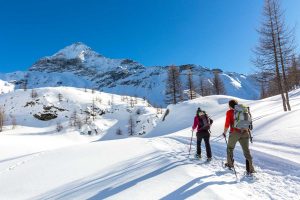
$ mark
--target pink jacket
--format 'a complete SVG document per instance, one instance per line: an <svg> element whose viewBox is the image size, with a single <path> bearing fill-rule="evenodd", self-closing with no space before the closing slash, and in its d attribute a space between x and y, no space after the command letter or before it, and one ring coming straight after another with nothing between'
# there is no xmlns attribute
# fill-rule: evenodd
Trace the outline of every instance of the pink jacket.
<svg viewBox="0 0 300 200"><path fill-rule="evenodd" d="M199 124L199 120L198 116L195 116L194 118L194 122L192 127L193 131L197 128L197 131L201 129L199 128L201 128Z"/></svg>

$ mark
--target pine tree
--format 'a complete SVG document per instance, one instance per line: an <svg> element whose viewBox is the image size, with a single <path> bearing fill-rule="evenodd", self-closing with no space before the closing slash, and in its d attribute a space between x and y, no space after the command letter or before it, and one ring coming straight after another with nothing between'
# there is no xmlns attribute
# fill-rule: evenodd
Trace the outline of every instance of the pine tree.
<svg viewBox="0 0 300 200"><path fill-rule="evenodd" d="M133 108L134 108L135 102L133 98L131 96L129 102L130 103L130 107Z"/></svg>
<svg viewBox="0 0 300 200"><path fill-rule="evenodd" d="M5 112L4 108L0 106L0 132L4 131L3 130L4 123L5 117Z"/></svg>
<svg viewBox="0 0 300 200"><path fill-rule="evenodd" d="M34 99L38 97L38 95L36 91L37 90L32 89L31 92L31 98Z"/></svg>
<svg viewBox="0 0 300 200"><path fill-rule="evenodd" d="M226 94L226 93L223 81L222 80L220 77L219 72L214 72L213 85L214 89L214 93L217 95L222 95Z"/></svg>
<svg viewBox="0 0 300 200"><path fill-rule="evenodd" d="M182 87L180 77L180 73L178 67L174 66L170 66L169 68L168 66L168 72L167 76L166 89L165 96L166 94L165 102L168 104L176 104L181 101L183 100Z"/></svg>
<svg viewBox="0 0 300 200"><path fill-rule="evenodd" d="M77 111L75 110L74 110L69 119L69 126L73 127L77 125L78 119Z"/></svg>
<svg viewBox="0 0 300 200"><path fill-rule="evenodd" d="M130 136L134 135L135 131L135 126L136 126L132 115L130 115L128 122L128 133Z"/></svg>
<svg viewBox="0 0 300 200"><path fill-rule="evenodd" d="M58 95L58 101L61 102L62 102L63 98L63 96L60 92Z"/></svg>
<svg viewBox="0 0 300 200"><path fill-rule="evenodd" d="M290 88L289 88L290 90L293 89L297 88L300 84L300 65L298 64L299 62L296 58L296 56L293 56L291 65L288 69L288 74L287 76L290 83Z"/></svg>
<svg viewBox="0 0 300 200"><path fill-rule="evenodd" d="M206 96L211 95L215 92L212 91L214 90L210 82L206 80L202 77L200 77L199 82L199 87L198 91L201 96Z"/></svg>
<svg viewBox="0 0 300 200"><path fill-rule="evenodd" d="M95 100L93 98L92 103L92 110L91 117L92 115L92 120L95 121L96 114L95 110L96 110L95 104Z"/></svg>
<svg viewBox="0 0 300 200"><path fill-rule="evenodd" d="M27 72L24 76L23 82L22 85L22 89L25 91L27 91L28 85L29 74Z"/></svg>
<svg viewBox="0 0 300 200"><path fill-rule="evenodd" d="M84 124L89 124L90 122L91 113L89 111L87 106L86 109L84 111Z"/></svg>
<svg viewBox="0 0 300 200"><path fill-rule="evenodd" d="M116 134L118 135L122 135L122 131L119 126L116 130Z"/></svg>
<svg viewBox="0 0 300 200"><path fill-rule="evenodd" d="M192 71L193 70L189 69L187 75L187 81L188 95L190 100L195 99L196 97L195 89L194 84Z"/></svg>
<svg viewBox="0 0 300 200"><path fill-rule="evenodd" d="M63 127L60 121L57 121L56 126L56 131L59 132L63 130Z"/></svg>
<svg viewBox="0 0 300 200"><path fill-rule="evenodd" d="M260 87L260 99L266 98L270 96L270 90L267 88L270 86L270 82L271 80L272 74L271 74L266 71L267 72L262 71L264 72L260 72L256 73L255 78L255 79L258 83Z"/></svg>
<svg viewBox="0 0 300 200"><path fill-rule="evenodd" d="M17 125L16 117L14 115L10 115L12 127L12 129L15 129Z"/></svg>
<svg viewBox="0 0 300 200"><path fill-rule="evenodd" d="M28 81L26 78L24 81L23 79L23 86L22 86L24 91L27 91Z"/></svg>
<svg viewBox="0 0 300 200"><path fill-rule="evenodd" d="M205 89L204 80L202 77L200 77L199 82L199 93L201 96L205 96L204 93Z"/></svg>

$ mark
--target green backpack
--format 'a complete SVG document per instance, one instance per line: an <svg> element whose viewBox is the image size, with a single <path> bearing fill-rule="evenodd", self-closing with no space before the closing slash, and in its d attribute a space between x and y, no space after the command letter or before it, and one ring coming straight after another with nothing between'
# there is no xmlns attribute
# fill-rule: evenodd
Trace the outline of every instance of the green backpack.
<svg viewBox="0 0 300 200"><path fill-rule="evenodd" d="M241 104L237 104L239 105L235 105L234 110L234 123L233 127L238 129L245 130L252 130L253 128L252 122L252 118L249 107L245 105Z"/></svg>

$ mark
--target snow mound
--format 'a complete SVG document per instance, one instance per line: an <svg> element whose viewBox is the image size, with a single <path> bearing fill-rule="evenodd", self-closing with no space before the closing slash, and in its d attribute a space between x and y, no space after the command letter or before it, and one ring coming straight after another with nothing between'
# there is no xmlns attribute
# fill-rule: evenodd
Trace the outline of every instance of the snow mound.
<svg viewBox="0 0 300 200"><path fill-rule="evenodd" d="M6 81L0 80L0 94L9 93L7 92L12 92L14 89L14 84L10 83Z"/></svg>
<svg viewBox="0 0 300 200"><path fill-rule="evenodd" d="M77 132L77 134L93 135L97 135L97 138L108 139L114 139L128 137L127 128L129 117L132 116L135 123L135 129L133 135L142 135L147 133L155 126L155 122L158 118L156 109L142 99L132 97L116 95L112 94L85 89L78 89L70 87L57 87L53 88L50 87L46 88L42 88L23 90L17 90L13 92L5 94L0 97L0 106L4 107L6 116L5 125L5 133L40 134L55 134L59 125L61 129L59 133ZM116 134L116 129L120 129L120 134ZM12 129L16 125L17 129Z"/></svg>

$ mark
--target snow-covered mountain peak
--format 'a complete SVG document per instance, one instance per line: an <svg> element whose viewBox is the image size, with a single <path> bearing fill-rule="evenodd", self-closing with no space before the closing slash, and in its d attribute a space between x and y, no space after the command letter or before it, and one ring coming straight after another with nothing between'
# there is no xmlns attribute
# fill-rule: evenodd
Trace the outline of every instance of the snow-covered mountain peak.
<svg viewBox="0 0 300 200"><path fill-rule="evenodd" d="M95 74L97 70L102 72L113 70L117 68L121 65L123 65L126 59L113 59L107 58L101 55L93 50L88 46L83 43L77 42L64 48L60 50L56 53L54 55L45 57L39 60L30 67L29 71L52 72L74 72L80 73L84 71L90 74Z"/></svg>
<svg viewBox="0 0 300 200"><path fill-rule="evenodd" d="M59 51L52 56L53 57L59 57L69 59L79 58L83 61L85 60L85 56L102 57L101 55L94 51L88 46L81 42L77 42L64 48Z"/></svg>
<svg viewBox="0 0 300 200"><path fill-rule="evenodd" d="M0 74L0 79L9 82L13 80L16 84L16 88L22 88L25 82L28 84L28 88L44 87L67 86L87 88L91 88L103 91L124 95L137 96L146 98L151 102L157 105L166 106L165 101L165 90L168 70L168 66L157 66L147 67L131 59L120 59L108 58L99 54L83 43L77 42L62 49L53 55L42 58L33 64L26 73ZM212 80L215 72L219 72L224 83L226 91L226 94L246 99L257 99L259 96L259 88L255 80L252 76L245 76L237 73L225 72L217 68L213 69L193 64L187 64L183 65L178 65L183 83L185 86L187 70L192 69L193 74L193 78L197 88L199 88L198 84L200 77L205 82L212 86Z"/></svg>

